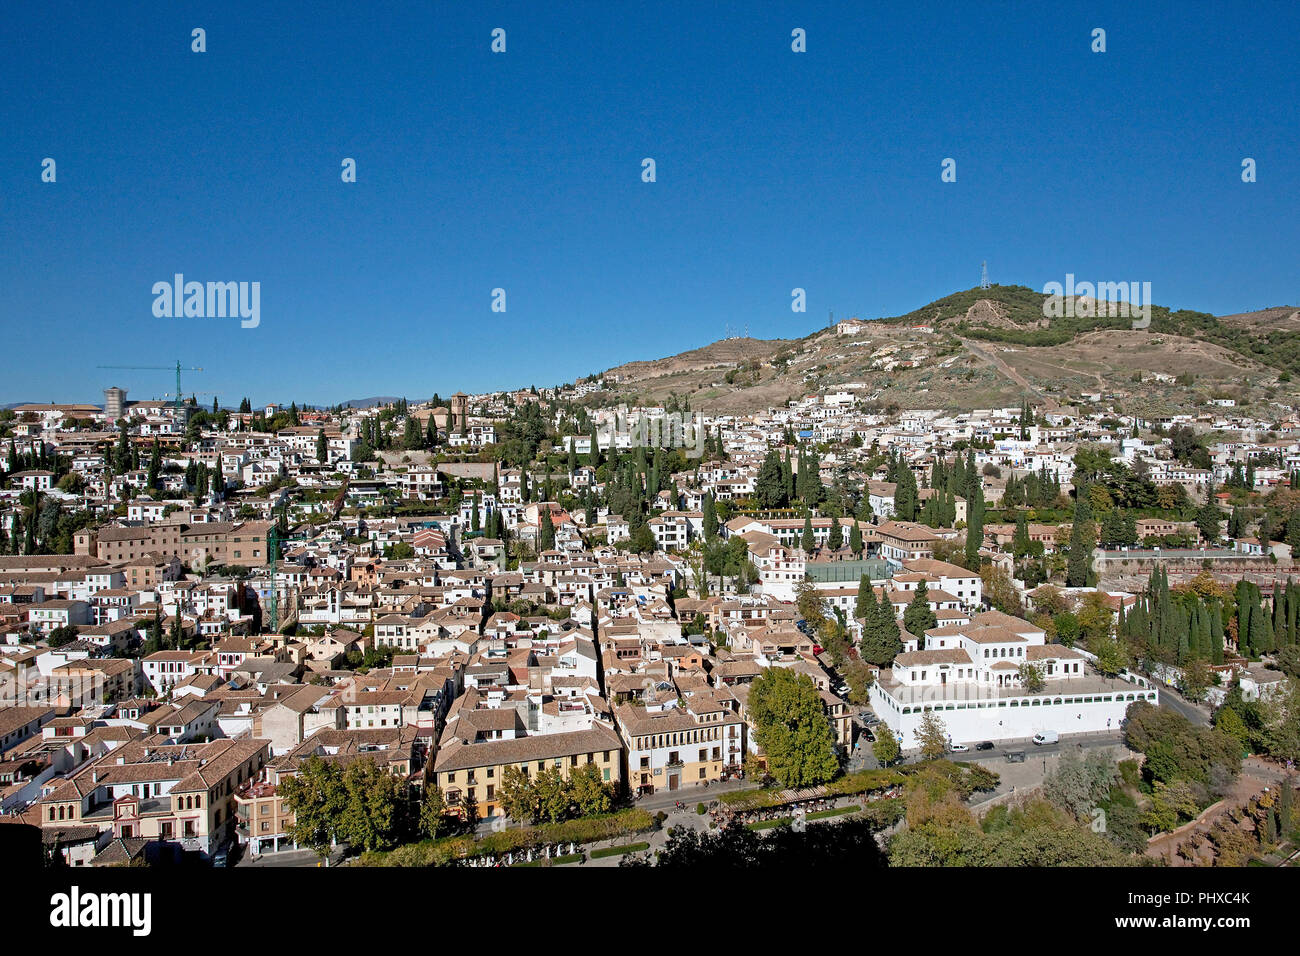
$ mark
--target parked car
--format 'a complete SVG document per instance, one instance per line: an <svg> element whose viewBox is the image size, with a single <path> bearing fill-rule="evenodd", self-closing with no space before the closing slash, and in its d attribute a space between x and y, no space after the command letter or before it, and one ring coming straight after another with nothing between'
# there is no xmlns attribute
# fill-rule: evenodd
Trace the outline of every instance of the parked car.
<svg viewBox="0 0 1300 956"><path fill-rule="evenodd" d="M1034 735L1032 739L1034 744L1038 745L1051 744L1059 742L1059 734L1055 731L1045 731Z"/></svg>
<svg viewBox="0 0 1300 956"><path fill-rule="evenodd" d="M212 860L213 867L222 868L227 867L229 862L227 850L223 847L214 854Z"/></svg>
<svg viewBox="0 0 1300 956"><path fill-rule="evenodd" d="M1005 754L1005 758L1007 762L1026 762L1026 751L1010 751Z"/></svg>
<svg viewBox="0 0 1300 956"><path fill-rule="evenodd" d="M983 741L976 745L976 751L986 751L994 749L994 744L990 741Z"/></svg>
<svg viewBox="0 0 1300 956"><path fill-rule="evenodd" d="M953 753L964 753L969 751L969 746L965 744L952 744L949 749Z"/></svg>

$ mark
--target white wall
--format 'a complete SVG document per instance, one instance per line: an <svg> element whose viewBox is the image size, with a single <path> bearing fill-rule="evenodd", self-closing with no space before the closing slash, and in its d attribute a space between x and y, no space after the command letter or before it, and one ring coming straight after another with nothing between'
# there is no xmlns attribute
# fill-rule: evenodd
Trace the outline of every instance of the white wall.
<svg viewBox="0 0 1300 956"><path fill-rule="evenodd" d="M920 707L934 706L955 744L1028 738L1044 730L1054 730L1062 735L1118 729L1130 703L1129 696L1156 695L1153 704L1159 703L1156 689L1125 686L1088 694L1049 684L1041 694L988 700L957 700L937 701L933 704L911 704L911 714L900 713L876 684L871 687L871 704L876 713L896 736L902 731L904 750L921 746L916 734L924 714ZM1092 703L1053 704L1055 700L1077 699L1091 696ZM1099 700L1110 696L1110 701ZM1015 700L1018 706L1009 706Z"/></svg>

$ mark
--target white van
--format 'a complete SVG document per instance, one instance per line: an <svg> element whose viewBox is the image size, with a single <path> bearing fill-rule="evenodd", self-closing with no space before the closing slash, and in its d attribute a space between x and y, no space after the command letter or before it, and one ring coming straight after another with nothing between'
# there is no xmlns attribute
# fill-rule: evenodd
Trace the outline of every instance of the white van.
<svg viewBox="0 0 1300 956"><path fill-rule="evenodd" d="M1049 744L1053 744L1059 742L1059 733L1055 731L1044 731L1034 735L1032 739L1034 744L1038 745Z"/></svg>

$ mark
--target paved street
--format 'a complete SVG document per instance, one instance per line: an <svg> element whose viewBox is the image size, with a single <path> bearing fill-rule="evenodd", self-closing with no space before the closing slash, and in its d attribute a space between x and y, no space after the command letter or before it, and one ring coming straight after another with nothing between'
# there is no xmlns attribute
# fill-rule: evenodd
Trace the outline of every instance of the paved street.
<svg viewBox="0 0 1300 956"><path fill-rule="evenodd" d="M313 867L324 864L314 850L305 849L283 850L277 853L266 853L253 858L246 850L235 865L241 867ZM331 863L337 863L342 855L342 851L337 849L331 855Z"/></svg>
<svg viewBox="0 0 1300 956"><path fill-rule="evenodd" d="M1208 726L1211 722L1209 709L1204 705L1193 704L1185 699L1173 688L1157 684L1160 705L1180 713L1195 725L1202 726Z"/></svg>

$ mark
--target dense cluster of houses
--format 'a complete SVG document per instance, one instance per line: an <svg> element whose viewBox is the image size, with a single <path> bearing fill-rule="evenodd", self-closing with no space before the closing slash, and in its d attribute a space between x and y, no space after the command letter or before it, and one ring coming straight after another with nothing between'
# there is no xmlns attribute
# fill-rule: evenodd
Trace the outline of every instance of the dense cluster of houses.
<svg viewBox="0 0 1300 956"><path fill-rule="evenodd" d="M719 435L728 452L675 475L652 502L653 552L629 551L630 521L604 507L571 509L528 493L547 481L603 499L587 436L566 436L583 461L565 476L534 474L493 461L355 460L369 409L337 414L302 410L297 426L257 433L250 413L231 413L227 430L206 429L187 443L184 414L166 403L132 403L110 415L96 406L23 405L11 430L15 454L60 455L76 482L37 468L13 471L0 491L0 525L16 538L24 493L36 492L99 517L76 533L71 554L0 554L0 819L34 822L54 849L76 865L129 862L168 847L211 855L233 838L262 854L294 844L278 785L311 755L330 760L376 759L490 818L502 814L500 785L507 767L597 767L602 780L637 794L684 790L727 779L760 751L747 705L750 684L768 668L791 668L816 686L838 746L849 752L862 732L845 685L795 610L796 588L810 581L829 612L842 613L851 639L864 631L854 611L863 577L899 620L923 585L937 624L874 675L870 705L908 748L925 713L939 710L955 740L1116 728L1128 702L1157 695L1139 679L1105 681L1090 671L1086 654L1052 643L1030 622L987 609L981 576L935 555L963 532L966 502L958 498L952 528L895 518L896 485L862 463L885 451L924 478L943 448L972 445L987 501L996 501L1009 474L1050 474L1068 484L1080 442L1103 444L1154 479L1203 494L1247 463L1256 486L1278 483L1300 464L1300 441L1263 439L1265 424L1234 418L1166 420L1241 437L1213 444L1207 470L1180 465L1164 444L1129 436L1139 421L1104 427L1100 415L1048 413L1022 428L1016 410L868 412L856 385L746 417L696 417L680 437ZM719 539L743 542L756 581L716 580L702 597L697 544L706 534L705 505L748 500L769 448L790 448L789 436L834 447L819 458L821 482L862 487L874 518L773 516L742 507L716 527ZM407 413L453 448L492 447L499 423L520 400L551 408L554 391L453 397L451 408L415 406ZM165 468L152 488L143 469L114 474L111 447L124 420L139 450L159 445ZM606 409L593 413L602 447L631 447L627 421L667 418L665 409ZM226 479L207 495L193 495L185 471L199 464ZM1015 527L989 524L982 545L995 560L1012 541ZM1193 525L1144 518L1140 538L1196 533ZM1037 664L1048 690L1030 694L1023 685L1023 662ZM1053 548L1058 528L1030 525L1030 539ZM528 555L511 561L507 543L484 532L497 526ZM385 515L367 505L430 502Z"/></svg>

